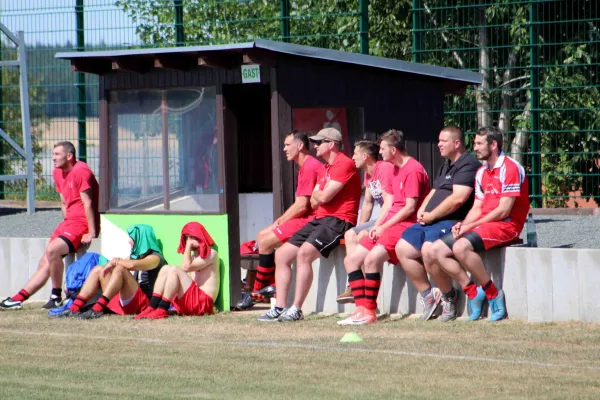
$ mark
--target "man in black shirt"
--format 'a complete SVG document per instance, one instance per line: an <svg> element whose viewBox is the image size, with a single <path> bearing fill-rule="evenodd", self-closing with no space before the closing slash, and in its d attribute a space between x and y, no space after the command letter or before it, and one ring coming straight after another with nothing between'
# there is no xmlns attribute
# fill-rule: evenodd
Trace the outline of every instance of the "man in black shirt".
<svg viewBox="0 0 600 400"><path fill-rule="evenodd" d="M465 150L463 130L456 127L446 127L440 132L438 146L442 157L446 159L435 180L432 189L418 211L416 224L406 230L395 248L399 261L406 273L420 293L424 309L421 320L429 320L441 301L443 305L443 311L440 320L446 322L456 318L456 295L451 280L441 269L431 254L431 244L451 230L452 226L458 221L463 220L473 204L474 198L473 191L476 171L481 167L480 162ZM428 272L438 287L432 289L427 274Z"/></svg>

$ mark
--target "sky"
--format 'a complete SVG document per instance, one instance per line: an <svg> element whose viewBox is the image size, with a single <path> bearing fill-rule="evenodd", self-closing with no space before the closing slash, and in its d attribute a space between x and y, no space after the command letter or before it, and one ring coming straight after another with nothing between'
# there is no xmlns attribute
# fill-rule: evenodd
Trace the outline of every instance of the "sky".
<svg viewBox="0 0 600 400"><path fill-rule="evenodd" d="M21 30L25 31L26 43L32 45L37 43L49 45L64 45L69 41L75 45L76 39L75 5L77 0L0 0L0 21L14 32ZM102 43L118 47L138 44L139 40L135 33L135 28L130 18L120 9L114 5L115 0L84 0L84 11L85 41L87 46Z"/></svg>

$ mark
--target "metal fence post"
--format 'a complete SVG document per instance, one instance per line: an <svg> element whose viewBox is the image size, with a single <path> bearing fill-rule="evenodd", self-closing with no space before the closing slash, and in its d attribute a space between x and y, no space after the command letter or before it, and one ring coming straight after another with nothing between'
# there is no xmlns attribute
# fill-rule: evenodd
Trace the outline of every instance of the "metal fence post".
<svg viewBox="0 0 600 400"><path fill-rule="evenodd" d="M3 109L3 76L2 72L4 71L0 67L0 129L3 129L3 120L4 116ZM0 141L0 175L5 175L4 168L3 145ZM0 199L5 199L5 188L4 181L0 181ZM2 61L1 54L0 55L0 61ZM1 45L1 39L0 42Z"/></svg>
<svg viewBox="0 0 600 400"><path fill-rule="evenodd" d="M538 0L531 0L529 6L529 23L530 65L530 88L531 94L530 98L531 104L531 129L530 144L531 164L530 197L534 207L540 207L541 191L541 143L540 120L539 116L540 112L540 77L539 64L538 15Z"/></svg>
<svg viewBox="0 0 600 400"><path fill-rule="evenodd" d="M369 0L360 0L360 27L359 25L360 33L360 50L361 54L369 54L369 11L368 13Z"/></svg>
<svg viewBox="0 0 600 400"><path fill-rule="evenodd" d="M175 24L176 46L184 46L185 42L184 30L183 17L183 5L182 0L174 0Z"/></svg>
<svg viewBox="0 0 600 400"><path fill-rule="evenodd" d="M289 0L281 0L280 3L281 7L280 8L281 28L282 40L285 42L291 42L290 35L290 9Z"/></svg>
<svg viewBox="0 0 600 400"><path fill-rule="evenodd" d="M412 61L416 63L420 63L421 61L421 22L420 16L421 10L421 0L412 0Z"/></svg>
<svg viewBox="0 0 600 400"><path fill-rule="evenodd" d="M87 141L86 120L87 114L86 91L86 78L84 73L78 72L76 76L77 102L77 114L78 136L78 152L79 160L87 163ZM75 9L76 13L76 51L85 51L84 17L84 0L76 0L76 5Z"/></svg>
<svg viewBox="0 0 600 400"><path fill-rule="evenodd" d="M24 34L24 31L18 31L18 52L20 64L19 72L20 80L20 95L22 127L26 157L27 171L27 213L32 215L35 211L35 193L34 189L35 185L34 177L33 156L33 149L30 125L29 98L29 92L27 70L27 61Z"/></svg>

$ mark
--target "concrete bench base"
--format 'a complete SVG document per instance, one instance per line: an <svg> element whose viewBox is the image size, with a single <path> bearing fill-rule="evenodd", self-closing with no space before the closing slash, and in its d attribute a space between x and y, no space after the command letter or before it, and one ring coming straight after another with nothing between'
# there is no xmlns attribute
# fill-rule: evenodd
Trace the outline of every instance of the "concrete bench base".
<svg viewBox="0 0 600 400"><path fill-rule="evenodd" d="M15 294L21 289L37 269L39 261L44 253L49 240L48 238L0 238L0 296L2 299ZM51 292L51 283L50 279L44 287L31 297L31 300L47 300ZM74 262L75 258L85 254L86 250L80 249L78 255L70 254L64 258L65 268ZM96 252L100 252L100 240L94 240L88 250Z"/></svg>
<svg viewBox="0 0 600 400"><path fill-rule="evenodd" d="M578 249L560 249L509 247L493 250L484 254L484 261L487 269L496 285L505 291L509 318L535 322L570 321L600 322L600 298L595 292L600 285L600 250ZM336 302L337 295L345 290L347 277L343 264L345 252L344 247L339 247L326 259L322 258L313 264L314 281L303 307L303 312L348 313L354 310L354 304L341 305ZM422 306L418 300L418 293L401 268L386 263L383 270L381 287L378 299L378 308L381 313L418 314L422 313ZM456 286L459 295L458 308L459 317L466 314L466 302L461 290ZM291 301L295 284L293 280L289 301Z"/></svg>

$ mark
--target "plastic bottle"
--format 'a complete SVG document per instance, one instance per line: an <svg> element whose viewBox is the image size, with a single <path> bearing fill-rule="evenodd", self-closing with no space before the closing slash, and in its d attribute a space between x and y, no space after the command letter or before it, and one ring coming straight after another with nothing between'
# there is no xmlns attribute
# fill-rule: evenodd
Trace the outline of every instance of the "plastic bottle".
<svg viewBox="0 0 600 400"><path fill-rule="evenodd" d="M538 246L537 241L537 235L536 230L535 221L532 215L532 213L529 213L528 216L526 223L527 241L527 246L530 247L536 247Z"/></svg>

